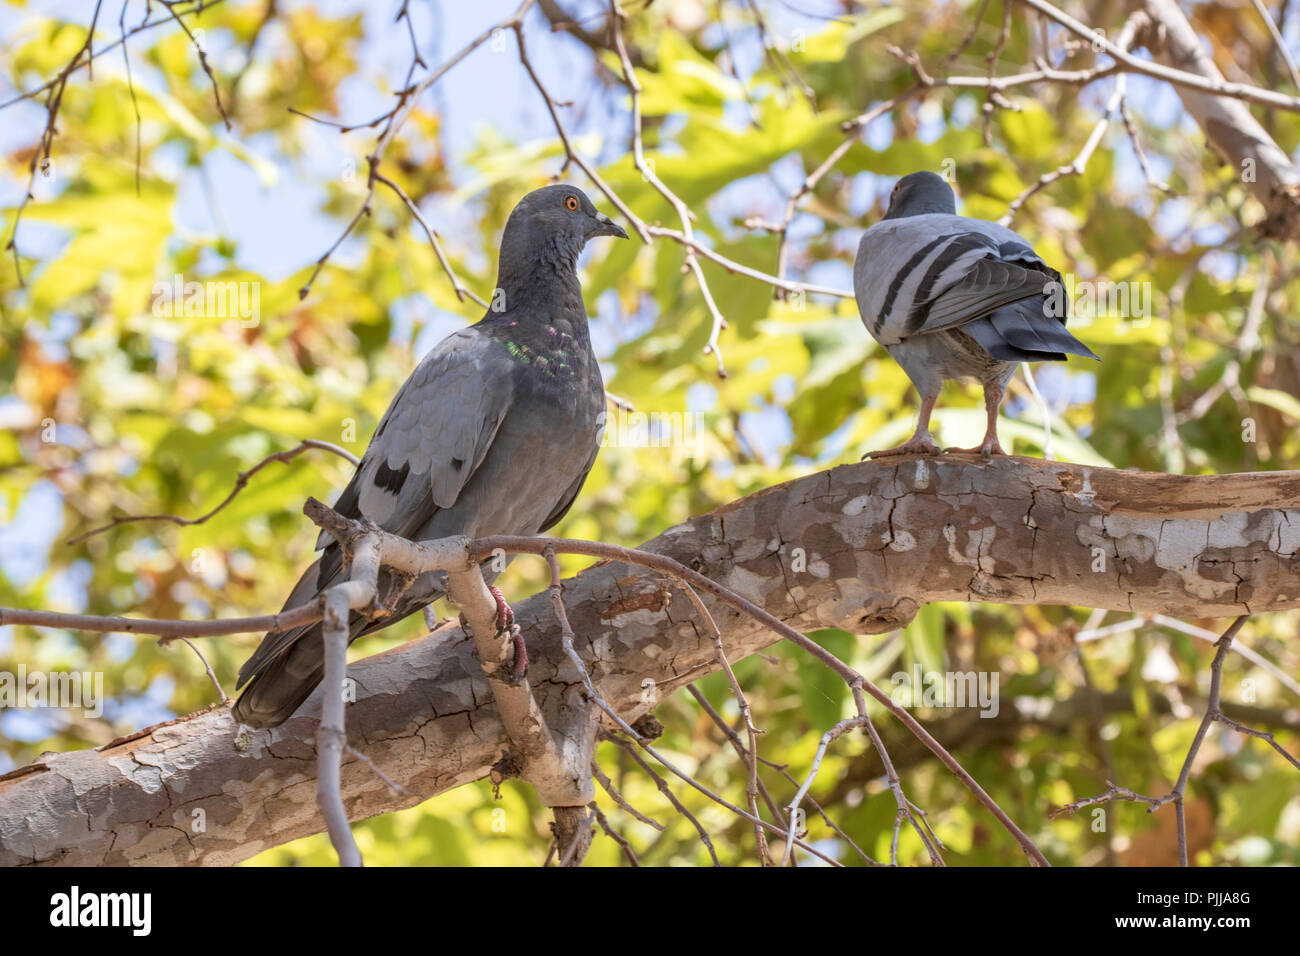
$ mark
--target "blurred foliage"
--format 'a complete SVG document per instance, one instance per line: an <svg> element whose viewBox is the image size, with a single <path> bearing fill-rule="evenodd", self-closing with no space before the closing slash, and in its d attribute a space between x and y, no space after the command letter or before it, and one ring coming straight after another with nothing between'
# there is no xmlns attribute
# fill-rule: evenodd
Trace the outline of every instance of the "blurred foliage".
<svg viewBox="0 0 1300 956"><path fill-rule="evenodd" d="M235 123L227 135L188 39L167 27L132 40L139 124L123 77L107 69L75 74L64 95L55 144L56 177L27 208L19 234L25 289L7 259L0 270L0 531L0 605L163 617L237 616L276 609L311 553L316 531L299 513L305 495L331 498L349 477L346 463L318 451L262 470L230 508L204 525L126 524L70 548L64 540L122 513L200 514L222 499L240 470L307 437L344 444L358 455L414 359L416 335L427 321L478 318L475 306L457 301L417 225L387 192L300 302L311 264L360 205L373 129L337 134L351 160L342 176L321 177L309 161L323 131L287 108L339 119L340 85L358 75L365 21L298 3L264 31L261 3L227 0L201 16ZM1056 453L1071 460L1192 473L1294 468L1300 460L1295 251L1253 238L1259 207L1175 108L1131 97L1138 133L1174 194L1149 189L1118 125L1079 177L1061 179L1029 201L1015 223L1049 262L1083 280L1146 283L1155 295L1147 323L1102 311L1079 329L1104 364L1038 371L1056 413ZM635 545L689 516L901 438L912 426L915 398L902 371L864 334L851 300L775 301L768 286L703 265L730 326L721 339L729 378L703 353L710 317L677 244L601 243L584 262L584 287L613 392L645 411L700 411L704 425L694 457L648 448L607 447L559 534ZM1006 810L1057 863L1174 862L1172 812L1115 804L1104 834L1087 812L1049 822L1050 808L1104 791L1107 778L1147 794L1167 791L1195 729L1208 678L1209 646L1153 627L1074 647L1080 609L931 605L903 632L869 637L822 631L816 637L878 682L917 666L1000 673L1003 718L953 727L951 711L918 711ZM639 57L647 153L720 252L770 273L778 240L745 220L780 221L785 196L842 141L841 123L914 83L908 66L883 52L889 42L917 52L933 72L971 27L976 7L909 0L796 30L770 27L815 98L815 108L772 58L738 80L727 46L762 47L746 4L725 4L725 31L711 2L629 4L628 39ZM980 94L943 89L874 123L806 200L792 227L791 274L846 288L859 231L882 214L894 176L953 162L965 214L994 219L1037 177L1072 160L1097 119L1098 87L1034 87L991 116L985 145ZM0 627L0 668L101 670L113 696L104 719L37 725L0 713L0 770L43 752L97 745L148 722L211 704L214 690L184 644ZM491 288L499 233L512 203L559 168L555 137L516 143L489 129L475 142L446 142L437 107L423 100L384 158L384 171L410 193L479 226L443 236L454 267L474 290ZM1198 863L1298 863L1300 779L1264 746L1214 730L1198 762L1188 802ZM527 787L508 782L497 801L484 782L356 827L369 864L534 864L546 858L548 817ZM320 211L338 222L301 252L302 269L280 278L248 269L232 237L177 228L180 182L223 152L267 187L281 177L316 177ZM823 731L852 707L844 687L813 662L781 646L735 665L753 705L765 755L802 780ZM926 810L954 865L1022 863L1014 841L899 726L880 721L912 800ZM812 795L867 854L887 860L896 808L866 739L854 734L832 747ZM670 825L658 834L600 796L601 807L647 863L708 863L694 830L626 757L606 743L599 760L633 804ZM662 704L663 749L710 786L743 803L744 773L719 731L688 695ZM180 272L188 279L259 283L261 320L154 315L152 287ZM23 30L0 64L17 90L56 75L83 40L86 27L25 12ZM625 124L611 131L575 128L608 181L644 220L676 225L675 213L632 166ZM1201 23L1220 57L1257 83L1283 84L1267 35L1215 3L1202 5ZM1225 698L1271 710L1283 745L1296 749L1293 694L1234 655L1225 670ZM673 787L713 834L724 862L753 862L751 831L691 789ZM1254 620L1242 638L1290 674L1300 672L1295 616ZM977 392L953 387L933 420L941 444L971 443L983 424ZM1020 454L1043 454L1040 410L1017 379L1001 430ZM583 96L627 107L615 57L592 52ZM1211 389L1236 358L1239 380L1171 441L1166 422ZM332 864L324 836L267 851L256 864ZM202 642L227 690L255 636ZM981 76L998 39L995 13L949 69ZM1121 705L1057 724L1048 717L1090 685ZM24 184L44 113L28 109L30 143L5 158L6 173ZM503 581L508 594L532 594L544 580L538 563L519 560ZM1030 62L1029 29L1018 18L1002 55L1004 70ZM724 677L714 673L698 686L728 721L740 720ZM1258 350L1238 349L1253 294L1266 283ZM352 648L365 656L421 633L414 618ZM848 864L858 858L810 812L811 839ZM1266 117L1287 152L1300 140L1296 115ZM620 864L616 844L597 835L589 863ZM767 768L763 779L783 806L796 788ZM904 829L901 859L923 862L921 841ZM1091 64L1085 48L1068 65Z"/></svg>

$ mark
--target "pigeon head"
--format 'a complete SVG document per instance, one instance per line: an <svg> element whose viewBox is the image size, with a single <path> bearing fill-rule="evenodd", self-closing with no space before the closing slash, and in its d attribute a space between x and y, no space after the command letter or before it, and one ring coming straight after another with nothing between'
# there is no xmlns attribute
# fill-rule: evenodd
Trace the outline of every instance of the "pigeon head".
<svg viewBox="0 0 1300 956"><path fill-rule="evenodd" d="M922 171L907 175L898 181L893 190L888 210L883 219L888 220L932 213L955 214L955 200L953 192L946 180L932 172Z"/></svg>
<svg viewBox="0 0 1300 956"><path fill-rule="evenodd" d="M512 280L522 280L537 273L539 267L547 267L565 277L573 273L577 259L588 240L600 236L615 236L626 239L628 234L608 217L598 212L583 190L567 184L556 184L530 192L516 206L508 218L502 240L499 272L502 288Z"/></svg>

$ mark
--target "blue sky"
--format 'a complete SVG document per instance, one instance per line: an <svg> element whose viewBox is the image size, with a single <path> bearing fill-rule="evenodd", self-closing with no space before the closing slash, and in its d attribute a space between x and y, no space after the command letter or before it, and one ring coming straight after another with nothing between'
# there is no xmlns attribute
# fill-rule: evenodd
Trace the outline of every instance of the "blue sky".
<svg viewBox="0 0 1300 956"><path fill-rule="evenodd" d="M307 131L315 142L297 167L278 154L269 138L255 137L244 145L275 163L279 174L273 188L263 185L249 166L222 150L213 152L205 167L221 207L213 213L205 196L200 172L175 163L168 172L181 179L178 226L197 233L223 233L239 242L239 261L277 279L313 262L340 231L342 224L316 212L324 193L320 183L338 177L345 160L363 155L375 134L365 129L347 137L321 125ZM487 131L516 142L553 138L553 128L536 90L518 63L512 39L507 38L502 51L485 44L452 70L427 95L439 106L454 181L464 185L473 175L458 157ZM611 96L589 81L590 52L572 37L553 33L539 11L531 11L525 22L531 60L556 99L575 103L563 115L578 134L598 133L623 145L629 132L621 96ZM407 32L391 21L398 4L321 0L307 4L331 16L364 12L367 35L359 53L360 70L343 85L338 120L352 123L380 114L392 104L388 91L401 85L410 56ZM509 15L518 4L513 0L479 0L473 3L412 3L413 22L424 58L431 65L439 64L476 35ZM5 112L7 122L0 124L0 150L29 145L43 126L44 110L35 104L21 104ZM821 30L825 20L804 15L778 4L767 15L774 30ZM86 1L37 4L37 13L88 21L93 3ZM0 4L0 45L22 35L23 11ZM734 36L742 69L752 69L763 55L756 36ZM565 7L586 23L599 23L605 6L598 0L568 0ZM473 213L469 210L444 209L438 227L454 235L457 216ZM120 73L122 60L115 53L97 60L97 72ZM224 55L238 64L240 56L213 37L211 55L220 64ZM22 193L20 183L9 181L0 186L0 199L7 204ZM263 35L261 45L284 41L274 26ZM825 0L809 0L804 10L830 10L833 5ZM137 80L149 83L149 74L137 65ZM12 94L0 81L0 97ZM108 36L117 31L115 15ZM132 46L148 43L142 36ZM459 224L472 228L472 218Z"/></svg>

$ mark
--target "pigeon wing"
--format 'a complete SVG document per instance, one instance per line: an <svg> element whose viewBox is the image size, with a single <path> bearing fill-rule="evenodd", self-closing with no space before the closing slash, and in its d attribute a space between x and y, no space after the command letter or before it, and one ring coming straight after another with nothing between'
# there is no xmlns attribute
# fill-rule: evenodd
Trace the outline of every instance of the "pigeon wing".
<svg viewBox="0 0 1300 956"><path fill-rule="evenodd" d="M1018 235L992 223L949 214L928 214L880 222L865 232L854 265L855 293L865 326L882 345L895 345L912 336L962 325L1010 303L1044 294L1047 284L1057 277Z"/></svg>
<svg viewBox="0 0 1300 956"><path fill-rule="evenodd" d="M368 519L390 533L407 536L426 524L439 509L450 508L485 457L512 404L511 365L497 345L473 326L450 335L423 359L393 399L351 481L338 500L335 508L347 517ZM328 544L330 536L323 531L317 541L318 550Z"/></svg>
<svg viewBox="0 0 1300 956"><path fill-rule="evenodd" d="M481 464L512 405L510 366L494 343L472 326L443 339L419 364L395 396L380 423L352 479L335 504L335 510L349 518L369 520L393 534L409 538L441 509L453 506L467 482ZM298 606L332 582L342 565L342 555L327 532L322 531L315 546L325 554L300 579L284 607ZM240 670L236 686L241 686L305 633L299 628L267 636Z"/></svg>
<svg viewBox="0 0 1300 956"><path fill-rule="evenodd" d="M987 315L1005 305L1044 295L1049 283L1053 281L1049 275L1017 264L985 256L978 259L928 299L914 302L904 325L904 335L922 334L960 326Z"/></svg>

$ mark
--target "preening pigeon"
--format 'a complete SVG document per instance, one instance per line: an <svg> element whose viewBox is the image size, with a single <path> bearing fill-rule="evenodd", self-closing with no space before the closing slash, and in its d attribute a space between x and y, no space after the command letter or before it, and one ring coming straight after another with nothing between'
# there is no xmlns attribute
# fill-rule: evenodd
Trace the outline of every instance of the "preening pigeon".
<svg viewBox="0 0 1300 956"><path fill-rule="evenodd" d="M854 264L855 295L864 326L904 369L921 396L920 418L913 438L896 448L870 453L869 457L913 453L934 454L939 451L928 431L929 419L944 380L970 378L983 384L988 428L980 447L949 450L1004 455L996 434L997 416L1006 385L1020 361L1065 361L1066 353L1096 358L1095 354L1065 330L1066 312L1060 274L1042 261L1023 238L998 224L956 215L953 192L944 179L928 171L904 176L894 187L887 215L863 234Z"/></svg>
<svg viewBox="0 0 1300 956"><path fill-rule="evenodd" d="M600 236L628 237L624 230L596 210L584 192L567 185L552 185L527 194L509 215L502 241L494 305L478 323L449 335L423 358L393 399L353 477L334 507L346 517L369 519L388 532L418 540L454 535L535 534L551 528L570 509L597 455L604 423L605 397L601 373L591 347L587 318L574 264L589 238ZM288 719L321 680L325 665L320 623L268 635L239 672L238 686L249 685L232 710L235 720L254 727L273 727ZM371 622L353 613L349 640L395 623L443 596L438 574L421 575L397 600L391 615ZM285 610L314 600L321 590L340 580L343 554L324 531L316 541L323 554L303 575L286 601ZM514 618L500 593L495 591L503 626ZM381 602L396 582L382 570L379 585ZM527 660L522 638L515 638L517 669Z"/></svg>

